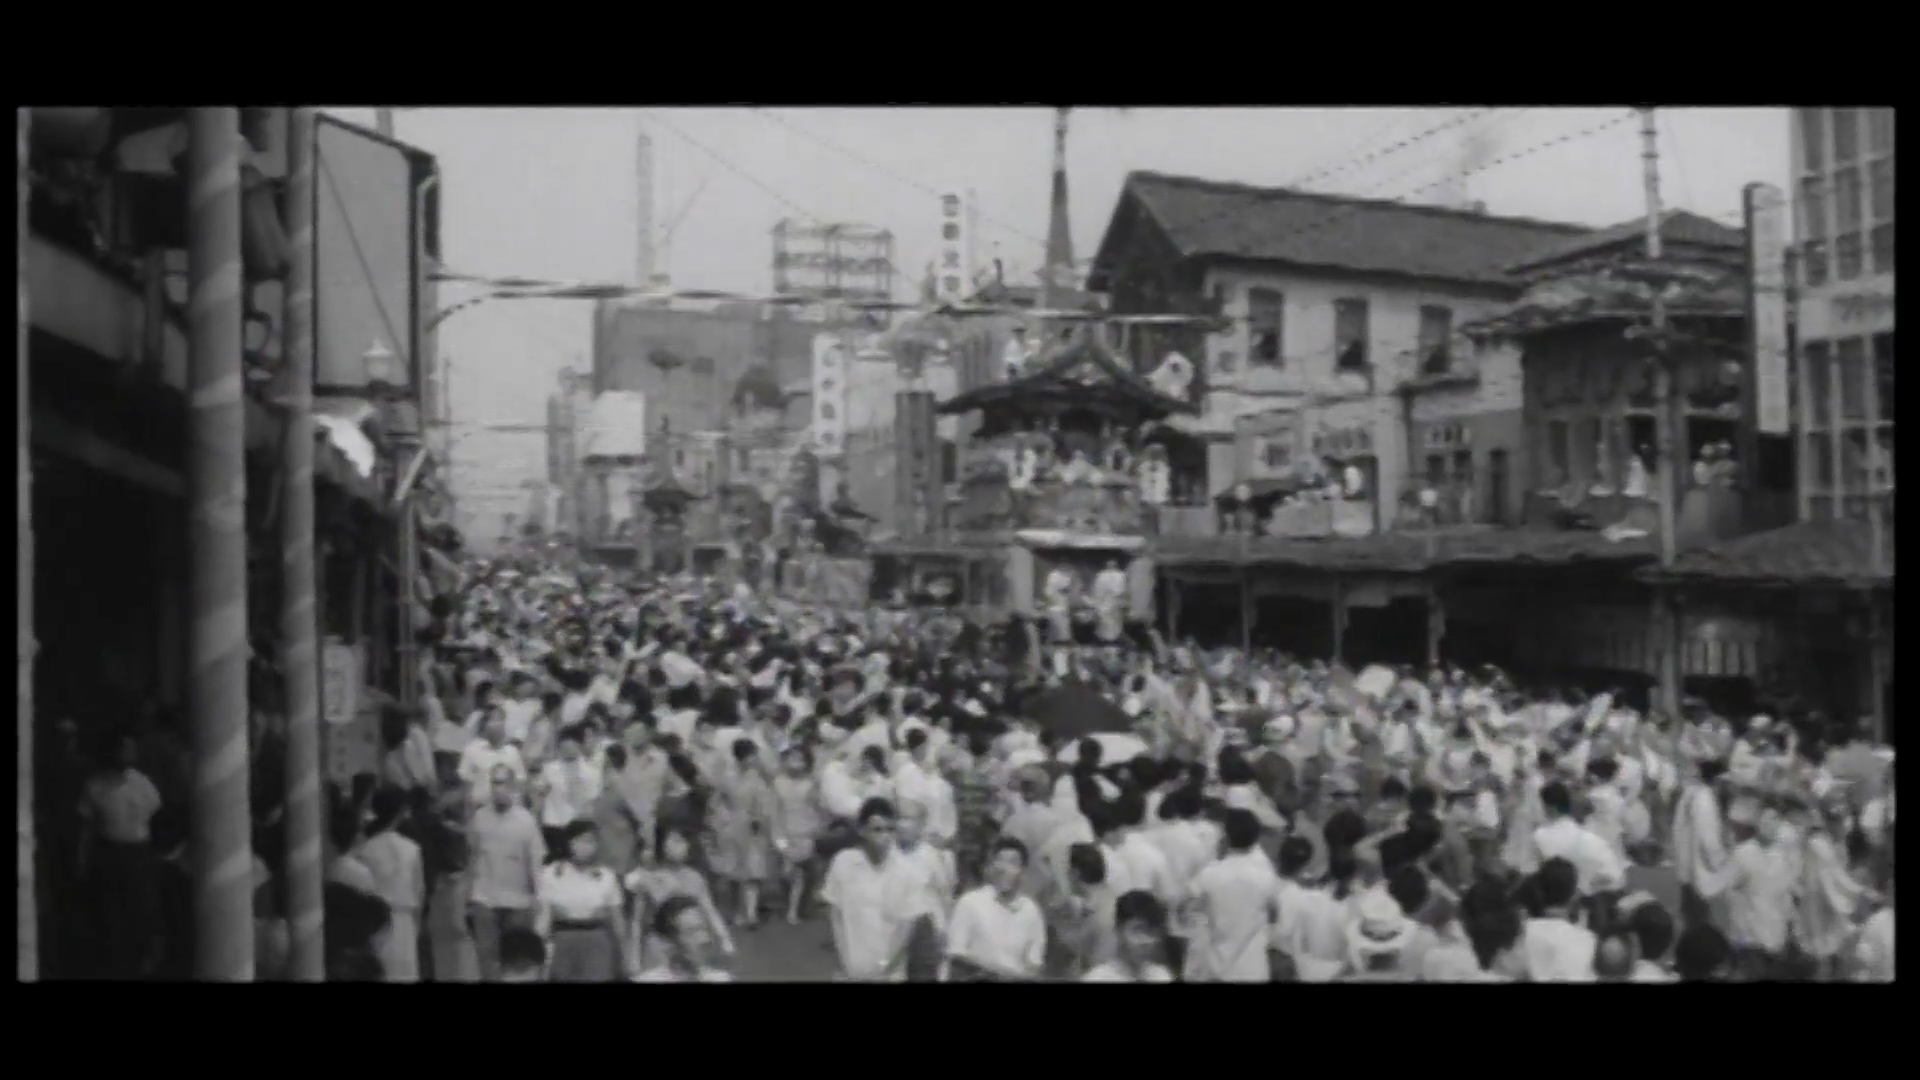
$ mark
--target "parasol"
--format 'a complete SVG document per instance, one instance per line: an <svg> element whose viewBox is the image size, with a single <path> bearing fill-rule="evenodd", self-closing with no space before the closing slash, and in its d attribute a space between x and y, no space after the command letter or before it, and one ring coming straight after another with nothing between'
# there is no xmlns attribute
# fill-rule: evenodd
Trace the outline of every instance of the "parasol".
<svg viewBox="0 0 1920 1080"><path fill-rule="evenodd" d="M1132 731L1133 721L1121 707L1092 687L1080 682L1068 682L1035 695L1026 701L1022 711L1027 718L1054 736L1069 739L1100 733L1122 733Z"/></svg>
<svg viewBox="0 0 1920 1080"><path fill-rule="evenodd" d="M1104 767L1123 763L1149 754L1149 748L1146 742L1135 735L1119 732L1097 732L1071 741L1063 746L1057 756L1058 761L1070 764L1078 760L1081 742L1092 741L1101 747L1101 762Z"/></svg>

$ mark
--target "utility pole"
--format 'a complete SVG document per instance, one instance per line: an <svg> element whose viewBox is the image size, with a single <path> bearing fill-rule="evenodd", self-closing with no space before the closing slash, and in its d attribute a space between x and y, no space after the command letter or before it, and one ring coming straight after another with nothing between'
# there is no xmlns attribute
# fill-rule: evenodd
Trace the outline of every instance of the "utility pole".
<svg viewBox="0 0 1920 1080"><path fill-rule="evenodd" d="M1645 254L1653 272L1648 341L1653 350L1657 473L1656 499L1659 522L1659 564L1663 571L1671 571L1677 555L1676 499L1682 470L1678 426L1684 422L1675 414L1680 406L1674 387L1672 343L1668 340L1664 291L1667 280L1656 271L1663 257L1662 209L1656 112L1652 107L1641 108L1641 141L1646 210ZM1654 622L1658 647L1658 706L1671 723L1678 723L1681 702L1680 625L1669 584L1665 582L1656 587Z"/></svg>
<svg viewBox="0 0 1920 1080"><path fill-rule="evenodd" d="M390 108L375 108L376 131L382 136L390 139L394 137L395 132L394 123L394 110Z"/></svg>
<svg viewBox="0 0 1920 1080"><path fill-rule="evenodd" d="M194 972L198 981L250 982L255 975L249 749L247 564L245 516L241 204L238 109L207 106L188 110L188 236L189 320L187 473L190 607L188 704L195 775L191 803L191 852L196 940Z"/></svg>
<svg viewBox="0 0 1920 1080"><path fill-rule="evenodd" d="M653 148L650 135L643 125L638 135L636 151L637 259L637 285L642 289L650 289L656 270L656 262Z"/></svg>
<svg viewBox="0 0 1920 1080"><path fill-rule="evenodd" d="M30 332L29 301L30 108L17 107L17 325L16 388L18 548L17 555L18 608L17 657L17 979L23 983L37 981L39 972L37 894L37 837L34 820L34 665L37 648L33 600L34 568L31 483L29 346Z"/></svg>
<svg viewBox="0 0 1920 1080"><path fill-rule="evenodd" d="M297 981L324 982L323 827L320 779L321 769L319 611L317 600L313 458L314 281L315 115L309 107L287 109L287 137L289 269L284 291L283 321L286 363L284 479L281 495L282 560L280 630L287 727L285 758L286 807L284 819L292 978Z"/></svg>

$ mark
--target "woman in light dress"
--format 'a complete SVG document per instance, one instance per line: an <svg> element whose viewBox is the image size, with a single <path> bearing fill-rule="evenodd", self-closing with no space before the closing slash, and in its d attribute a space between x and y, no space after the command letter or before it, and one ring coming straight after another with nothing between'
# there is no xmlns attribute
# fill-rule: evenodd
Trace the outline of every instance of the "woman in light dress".
<svg viewBox="0 0 1920 1080"><path fill-rule="evenodd" d="M634 899L628 949L634 953L632 968L642 970L658 967L664 954L663 942L644 932L667 901L675 897L683 897L691 901L708 923L707 931L724 956L733 956L734 942L713 900L707 880L690 862L694 852L692 840L684 828L669 822L662 822L648 863L627 876L625 886Z"/></svg>
<svg viewBox="0 0 1920 1080"><path fill-rule="evenodd" d="M371 799L372 820L365 837L354 850L354 858L371 873L375 887L374 894L387 903L390 912L387 926L375 939L374 948L388 982L405 983L420 982L420 921L427 897L422 851L417 844L397 831L408 805L408 796L396 787L377 788Z"/></svg>
<svg viewBox="0 0 1920 1080"><path fill-rule="evenodd" d="M710 864L716 876L734 885L738 907L735 924L748 930L758 925L761 887L772 876L774 857L772 838L776 810L773 790L757 761L758 749L753 740L743 737L734 742L731 749L733 760L718 782L713 814L716 843Z"/></svg>
<svg viewBox="0 0 1920 1080"><path fill-rule="evenodd" d="M811 754L803 744L788 747L781 757L781 769L772 782L771 793L773 798L772 843L778 857L780 876L786 887L787 922L791 925L799 924L814 862L815 844L825 824Z"/></svg>

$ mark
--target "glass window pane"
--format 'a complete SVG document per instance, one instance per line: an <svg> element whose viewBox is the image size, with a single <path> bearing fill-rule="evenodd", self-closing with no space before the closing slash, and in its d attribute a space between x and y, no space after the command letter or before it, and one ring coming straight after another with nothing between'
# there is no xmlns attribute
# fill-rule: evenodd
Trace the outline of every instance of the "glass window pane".
<svg viewBox="0 0 1920 1080"><path fill-rule="evenodd" d="M1876 388L1878 392L1879 419L1890 422L1895 419L1895 407L1896 397L1894 383L1895 370L1894 353L1894 334L1890 332L1875 336L1872 343Z"/></svg>
<svg viewBox="0 0 1920 1080"><path fill-rule="evenodd" d="M1858 115L1860 110L1853 108L1834 108L1831 112L1831 121L1833 129L1833 139L1834 159L1836 163L1847 162L1857 157L1859 148L1858 131Z"/></svg>
<svg viewBox="0 0 1920 1080"><path fill-rule="evenodd" d="M1821 240L1808 240L1801 248L1799 261L1804 274L1803 283L1810 287L1817 287L1827 282L1829 262L1826 243Z"/></svg>
<svg viewBox="0 0 1920 1080"><path fill-rule="evenodd" d="M1837 346L1834 363L1839 388L1841 415L1844 420L1860 420L1866 418L1865 388L1867 371L1865 342L1857 337L1840 340Z"/></svg>
<svg viewBox="0 0 1920 1080"><path fill-rule="evenodd" d="M1831 436L1821 431L1812 435L1808 441L1812 456L1811 479L1814 489L1820 491L1830 491L1834 483L1834 459Z"/></svg>
<svg viewBox="0 0 1920 1080"><path fill-rule="evenodd" d="M1834 270L1836 279L1842 281L1856 280L1862 275L1864 260L1864 242L1859 232L1847 232L1839 236L1835 242Z"/></svg>
<svg viewBox="0 0 1920 1080"><path fill-rule="evenodd" d="M1821 495L1809 498L1809 510L1811 518L1815 520L1831 520L1833 516L1833 500L1830 496Z"/></svg>
<svg viewBox="0 0 1920 1080"><path fill-rule="evenodd" d="M1862 219L1862 179L1858 169L1849 167L1836 172L1834 178L1834 207L1835 229L1843 233L1858 227Z"/></svg>
<svg viewBox="0 0 1920 1080"><path fill-rule="evenodd" d="M1894 223L1888 222L1877 226L1873 229L1870 242L1873 268L1875 273L1885 274L1895 272L1895 256Z"/></svg>
<svg viewBox="0 0 1920 1080"><path fill-rule="evenodd" d="M1889 153L1893 150L1894 136L1894 109L1889 107L1875 107L1867 110L1868 124L1868 147L1871 152L1879 154Z"/></svg>
<svg viewBox="0 0 1920 1080"><path fill-rule="evenodd" d="M1800 235L1809 239L1825 238L1829 234L1825 185L1824 180L1818 177L1808 177L1800 181L1798 219Z"/></svg>
<svg viewBox="0 0 1920 1080"><path fill-rule="evenodd" d="M1819 171L1825 162L1825 109L1817 107L1799 109L1802 137L1802 148L1803 168L1807 171Z"/></svg>
<svg viewBox="0 0 1920 1080"><path fill-rule="evenodd" d="M1894 160L1890 156L1874 160L1869 166L1869 204L1873 219L1879 221L1891 221L1893 216L1894 178Z"/></svg>
<svg viewBox="0 0 1920 1080"><path fill-rule="evenodd" d="M1829 427L1830 378L1832 362L1828 344L1824 342L1811 342L1804 347L1803 354L1807 369L1809 408L1806 423L1810 431Z"/></svg>

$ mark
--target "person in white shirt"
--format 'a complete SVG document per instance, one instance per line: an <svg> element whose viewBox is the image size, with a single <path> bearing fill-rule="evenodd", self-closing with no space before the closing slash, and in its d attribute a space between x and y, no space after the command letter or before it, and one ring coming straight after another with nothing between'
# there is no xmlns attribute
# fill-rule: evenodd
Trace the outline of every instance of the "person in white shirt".
<svg viewBox="0 0 1920 1080"><path fill-rule="evenodd" d="M521 746L524 752L534 722L540 713L541 705L538 695L538 679L531 671L517 670L508 678L506 698L499 704L506 721L506 741Z"/></svg>
<svg viewBox="0 0 1920 1080"><path fill-rule="evenodd" d="M1019 890L1030 854L1018 840L1003 836L994 842L984 871L988 882L966 893L955 904L946 942L946 981L963 982L1034 981L1040 977L1046 957L1047 925L1038 904Z"/></svg>
<svg viewBox="0 0 1920 1080"><path fill-rule="evenodd" d="M1737 969L1750 978L1761 980L1781 977L1785 971L1800 874L1797 852L1779 841L1783 823L1776 809L1761 807L1756 799L1742 798L1729 808L1728 822L1739 838L1723 867L1694 884L1701 896L1710 901L1724 896L1727 913L1726 929Z"/></svg>
<svg viewBox="0 0 1920 1080"><path fill-rule="evenodd" d="M480 738L468 745L461 755L458 770L461 781L467 785L470 805L484 805L491 800L491 779L496 769L505 769L511 773L516 784L524 783L527 778L526 768L518 750L506 741L506 723L504 713L496 706L486 711L480 726Z"/></svg>
<svg viewBox="0 0 1920 1080"><path fill-rule="evenodd" d="M947 847L952 843L958 827L957 814L951 785L930 762L931 741L925 727L907 730L904 740L904 751L896 756L891 776L896 797L904 804L911 802L921 806L926 814L925 838L936 846Z"/></svg>
<svg viewBox="0 0 1920 1080"><path fill-rule="evenodd" d="M1676 936L1677 928L1672 914L1650 896L1643 893L1624 897L1615 910L1627 920L1627 925L1635 940L1636 958L1628 981L1637 983L1660 984L1677 982L1676 976L1666 967Z"/></svg>
<svg viewBox="0 0 1920 1080"><path fill-rule="evenodd" d="M1109 867L1109 882L1113 885L1116 896L1135 889L1145 889L1166 904L1177 903L1185 895L1176 886L1169 860L1154 843L1141 834L1144 818L1144 799L1136 792L1128 791L1103 810L1110 817L1103 824L1103 844Z"/></svg>
<svg viewBox="0 0 1920 1080"><path fill-rule="evenodd" d="M900 887L906 894L912 921L905 960L907 982L937 982L944 940L958 882L957 869L952 853L925 841L927 809L914 801L901 801L896 829L895 872L902 876Z"/></svg>
<svg viewBox="0 0 1920 1080"><path fill-rule="evenodd" d="M1570 860L1561 856L1547 856L1532 880L1541 915L1527 919L1522 943L1530 982L1593 982L1596 935L1575 920L1579 894L1577 869Z"/></svg>
<svg viewBox="0 0 1920 1080"><path fill-rule="evenodd" d="M1325 888L1303 880L1315 856L1311 842L1295 835L1282 841L1279 852L1276 915L1270 948L1291 960L1296 982L1331 983L1342 973L1347 959L1346 934L1348 906Z"/></svg>
<svg viewBox="0 0 1920 1080"><path fill-rule="evenodd" d="M1272 863L1259 847L1262 831L1258 820L1251 811L1237 808L1227 810L1223 824L1226 853L1195 875L1188 901L1195 917L1185 975L1187 981L1260 983L1271 981L1268 950L1278 913L1279 880Z"/></svg>
<svg viewBox="0 0 1920 1080"><path fill-rule="evenodd" d="M894 842L898 813L887 799L868 799L855 813L859 842L832 857L819 897L832 911L832 931L841 981L868 982L899 982L905 979L905 954L914 917L924 912L923 902L906 887L912 879L895 871L898 855Z"/></svg>
<svg viewBox="0 0 1920 1080"><path fill-rule="evenodd" d="M558 858L567 850L566 837L571 826L591 815L602 790L602 773L600 768L584 754L582 730L571 727L562 731L559 737L557 757L543 766L537 779L538 815L551 857Z"/></svg>
<svg viewBox="0 0 1920 1080"><path fill-rule="evenodd" d="M1670 842L1675 874L1682 886L1682 920L1690 926L1710 920L1710 907L1699 893L1698 884L1721 869L1728 856L1722 832L1722 811L1715 785L1724 772L1722 764L1716 761L1699 762L1684 787L1675 805Z"/></svg>
<svg viewBox="0 0 1920 1080"><path fill-rule="evenodd" d="M1540 865L1553 858L1564 859L1574 867L1578 876L1576 887L1580 895L1589 896L1623 887L1625 880L1625 865L1606 841L1589 830L1573 817L1572 796L1565 783L1554 781L1543 786L1540 793L1540 802L1547 821L1533 832L1533 859Z"/></svg>
<svg viewBox="0 0 1920 1080"><path fill-rule="evenodd" d="M1163 959L1168 920L1166 906L1145 890L1136 890L1119 896L1115 903L1115 955L1111 960L1095 965L1080 980L1089 983L1171 983L1177 980Z"/></svg>

